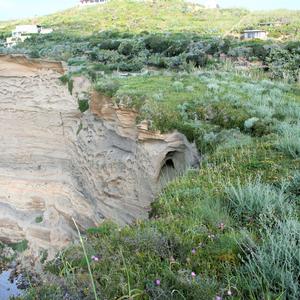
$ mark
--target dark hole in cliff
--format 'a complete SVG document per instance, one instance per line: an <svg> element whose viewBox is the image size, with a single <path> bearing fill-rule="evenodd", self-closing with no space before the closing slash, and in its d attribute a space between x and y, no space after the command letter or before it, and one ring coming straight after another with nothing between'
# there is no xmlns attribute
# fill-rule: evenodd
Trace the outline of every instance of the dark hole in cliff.
<svg viewBox="0 0 300 300"><path fill-rule="evenodd" d="M162 167L167 167L175 169L175 167L174 163L172 159L167 159L167 161L166 161L164 166Z"/></svg>
<svg viewBox="0 0 300 300"><path fill-rule="evenodd" d="M170 151L172 152L168 152L163 162L162 161L162 165L159 176L159 181L160 181L162 185L164 185L169 181L173 179L177 176L176 163L176 159L178 159L178 153L175 151Z"/></svg>

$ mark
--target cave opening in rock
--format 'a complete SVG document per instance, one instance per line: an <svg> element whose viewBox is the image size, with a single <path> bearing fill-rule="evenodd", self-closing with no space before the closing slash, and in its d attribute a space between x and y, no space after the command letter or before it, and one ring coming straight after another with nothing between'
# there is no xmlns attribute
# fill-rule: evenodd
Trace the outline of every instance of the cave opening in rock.
<svg viewBox="0 0 300 300"><path fill-rule="evenodd" d="M167 167L175 169L175 167L174 163L172 159L168 159L165 163L166 164L162 167Z"/></svg>
<svg viewBox="0 0 300 300"><path fill-rule="evenodd" d="M159 180L162 185L164 185L168 182L173 179L178 175L178 171L176 167L177 163L178 165L177 160L179 159L180 153L179 153L175 151L171 151L167 153L164 160L163 159L162 165L159 176Z"/></svg>

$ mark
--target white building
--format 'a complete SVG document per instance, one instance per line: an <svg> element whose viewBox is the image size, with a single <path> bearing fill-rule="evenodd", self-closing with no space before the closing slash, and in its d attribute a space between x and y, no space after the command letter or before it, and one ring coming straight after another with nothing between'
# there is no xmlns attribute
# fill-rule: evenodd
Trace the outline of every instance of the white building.
<svg viewBox="0 0 300 300"><path fill-rule="evenodd" d="M98 4L102 4L110 0L80 0L79 3L80 6L93 5Z"/></svg>
<svg viewBox="0 0 300 300"><path fill-rule="evenodd" d="M207 1L206 1L204 5L205 5L205 8L210 9L216 9L220 8L220 7L217 1L215 0L209 0Z"/></svg>
<svg viewBox="0 0 300 300"><path fill-rule="evenodd" d="M16 45L21 42L23 42L32 35L37 34L48 34L54 31L50 28L43 28L42 26L38 25L17 25L15 29L12 32L12 36L6 39L6 47L12 47Z"/></svg>
<svg viewBox="0 0 300 300"><path fill-rule="evenodd" d="M267 37L268 33L266 31L262 30L245 30L242 34L241 38L244 39L267 39Z"/></svg>

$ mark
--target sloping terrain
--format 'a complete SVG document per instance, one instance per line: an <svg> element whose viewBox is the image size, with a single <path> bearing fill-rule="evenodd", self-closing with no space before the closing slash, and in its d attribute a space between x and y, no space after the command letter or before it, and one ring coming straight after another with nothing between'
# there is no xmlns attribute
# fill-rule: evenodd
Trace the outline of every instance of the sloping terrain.
<svg viewBox="0 0 300 300"><path fill-rule="evenodd" d="M61 32L78 36L89 35L96 32L108 30L134 33L146 31L151 32L191 32L210 35L237 34L243 29L252 27L264 29L271 32L271 36L277 38L282 36L287 39L293 39L299 36L299 11L279 10L274 11L252 12L242 9L204 9L203 6L190 3L184 0L153 1L151 0L140 1L136 0L112 0L104 4L90 7L77 7L43 17L39 17L32 19L4 22L0 22L0 34L10 34L10 32L17 24L32 23L32 22L51 27L57 32ZM263 23L276 23L276 26L264 26Z"/></svg>

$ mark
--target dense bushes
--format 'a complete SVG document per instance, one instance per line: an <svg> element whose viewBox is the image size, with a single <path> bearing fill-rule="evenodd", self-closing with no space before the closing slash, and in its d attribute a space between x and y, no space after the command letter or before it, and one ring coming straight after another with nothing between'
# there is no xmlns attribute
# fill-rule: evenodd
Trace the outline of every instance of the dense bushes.
<svg viewBox="0 0 300 300"><path fill-rule="evenodd" d="M279 47L273 47L267 59L269 69L273 78L282 78L292 82L295 81L299 81L300 77L300 51L296 49L289 43L285 48Z"/></svg>
<svg viewBox="0 0 300 300"><path fill-rule="evenodd" d="M290 81L295 81L299 79L300 56L299 43L295 42L284 44L276 44L270 41L241 41L231 38L220 38L187 34L150 34L145 32L136 35L107 31L87 37L68 36L60 33L55 33L45 36L35 36L21 44L14 49L2 49L1 52L24 52L32 57L46 57L65 60L72 58L84 58L93 63L100 63L106 66L106 70L118 70L128 72L137 72L147 65L159 68L168 68L176 70L187 70L189 65L204 68L212 63L219 64L225 57L234 61L241 58L247 61L260 61L265 70L269 70L272 78L284 78Z"/></svg>

